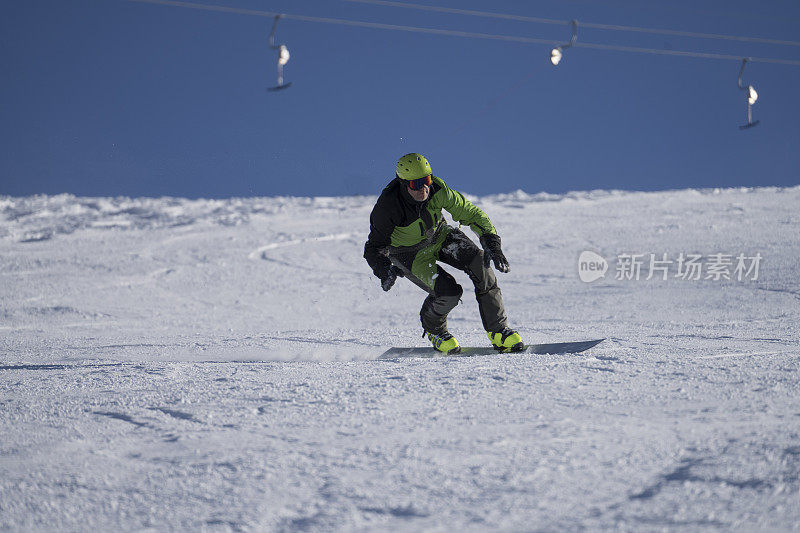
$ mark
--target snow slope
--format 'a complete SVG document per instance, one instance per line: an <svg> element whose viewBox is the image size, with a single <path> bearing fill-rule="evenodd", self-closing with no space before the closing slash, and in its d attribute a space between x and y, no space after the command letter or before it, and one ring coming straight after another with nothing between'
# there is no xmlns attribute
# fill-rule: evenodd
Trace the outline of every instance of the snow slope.
<svg viewBox="0 0 800 533"><path fill-rule="evenodd" d="M512 271L498 276L512 323L529 343L609 338L583 355L514 355L376 361L389 345L423 345L417 311L425 294L405 280L385 294L361 257L374 197L206 200L50 197L0 198L0 530L366 530L437 531L622 529L626 530L800 529L800 395L798 391L800 299L800 187L647 193L600 191L554 195L521 193L473 199L497 225ZM620 254L676 258L682 253L762 256L758 278L681 280L672 266L667 279L615 279ZM463 303L451 313L450 328L463 344L486 345L467 276L454 272L466 290ZM606 278L585 284L578 277L578 255L588 249L610 261Z"/></svg>

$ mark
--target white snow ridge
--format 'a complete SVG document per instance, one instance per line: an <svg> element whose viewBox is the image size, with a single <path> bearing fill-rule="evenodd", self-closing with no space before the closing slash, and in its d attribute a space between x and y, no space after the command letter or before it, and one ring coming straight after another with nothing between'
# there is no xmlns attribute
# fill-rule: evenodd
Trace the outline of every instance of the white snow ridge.
<svg viewBox="0 0 800 533"><path fill-rule="evenodd" d="M0 531L566 531L589 530L656 531L797 530L800 526L800 335L800 187L647 193L600 191L554 195L516 193L474 199L496 223L512 272L498 275L512 326L530 343L607 339L582 354L376 360L389 346L423 346L418 311L425 294L405 279L384 294L362 257L374 197L205 200L53 197L0 198ZM463 301L451 314L449 327L463 345L487 346L468 277L453 271L465 289ZM586 250L595 269L607 260L607 272L591 283L580 281L578 258Z"/></svg>

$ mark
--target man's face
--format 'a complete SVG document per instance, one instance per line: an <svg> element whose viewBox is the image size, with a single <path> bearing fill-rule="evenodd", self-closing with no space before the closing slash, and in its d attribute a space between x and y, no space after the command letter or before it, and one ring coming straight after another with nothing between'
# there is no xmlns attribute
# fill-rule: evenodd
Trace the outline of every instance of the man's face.
<svg viewBox="0 0 800 533"><path fill-rule="evenodd" d="M407 188L409 193L415 201L422 202L428 199L430 192L430 188L432 184L432 174L427 175L407 182Z"/></svg>
<svg viewBox="0 0 800 533"><path fill-rule="evenodd" d="M415 201L422 202L426 200L429 196L430 188L428 185L424 185L419 189L415 190L407 187L408 192Z"/></svg>

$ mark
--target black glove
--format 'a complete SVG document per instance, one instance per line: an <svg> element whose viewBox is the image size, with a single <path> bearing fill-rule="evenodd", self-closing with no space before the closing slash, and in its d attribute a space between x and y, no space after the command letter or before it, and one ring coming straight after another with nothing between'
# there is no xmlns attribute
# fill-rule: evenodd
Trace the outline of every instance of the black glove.
<svg viewBox="0 0 800 533"><path fill-rule="evenodd" d="M484 254L484 264L487 269L490 265L490 261L494 261L495 268L500 272L506 273L510 271L510 267L508 262L501 249L501 240L498 235L486 233L480 237L480 242L483 248Z"/></svg>
<svg viewBox="0 0 800 533"><path fill-rule="evenodd" d="M384 291L388 291L392 288L398 276L403 277L403 274L392 264L386 271L384 275L380 278L381 282L381 286Z"/></svg>

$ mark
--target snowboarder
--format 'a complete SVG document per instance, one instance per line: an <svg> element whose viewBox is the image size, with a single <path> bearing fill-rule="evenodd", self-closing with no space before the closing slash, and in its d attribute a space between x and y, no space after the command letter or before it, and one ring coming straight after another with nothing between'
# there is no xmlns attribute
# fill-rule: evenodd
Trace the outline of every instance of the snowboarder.
<svg viewBox="0 0 800 533"><path fill-rule="evenodd" d="M390 290L398 276L407 278L429 292L421 308L420 315L424 334L438 351L457 354L460 350L457 340L447 330L447 315L457 304L462 294L462 288L450 274L438 265L437 260L466 272L473 283L483 325L493 346L503 352L521 350L524 345L519 334L508 327L502 298L490 260L499 272L509 273L509 264L501 249L501 240L486 214L457 191L449 188L442 179L432 174L431 166L425 157L416 152L401 156L397 164L396 177L383 190L370 216L370 233L365 245L364 256L385 292ZM441 209L447 210L458 223L468 225L479 237L482 250L461 231L445 223Z"/></svg>

